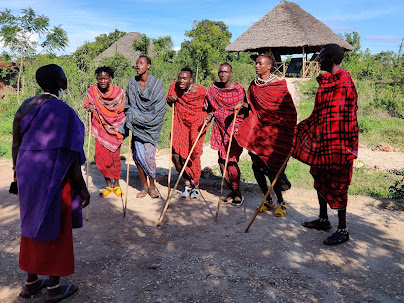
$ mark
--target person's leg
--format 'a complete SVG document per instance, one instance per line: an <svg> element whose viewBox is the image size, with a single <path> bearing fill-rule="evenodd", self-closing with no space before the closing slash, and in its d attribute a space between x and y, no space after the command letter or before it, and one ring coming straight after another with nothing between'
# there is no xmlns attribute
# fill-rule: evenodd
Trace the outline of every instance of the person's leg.
<svg viewBox="0 0 404 303"><path fill-rule="evenodd" d="M47 289L48 289L47 295L44 302L58 302L74 294L78 289L79 288L75 285L70 283L65 285L59 285L60 277L56 276L49 276L49 280Z"/></svg>
<svg viewBox="0 0 404 303"><path fill-rule="evenodd" d="M141 181L142 187L141 191L137 193L136 197L138 198L142 198L146 196L148 193L149 187L147 182L147 178L144 172L144 171L141 166L137 163L136 164L139 176Z"/></svg>
<svg viewBox="0 0 404 303"><path fill-rule="evenodd" d="M39 279L37 274L32 273L28 273L27 278L25 285L19 295L24 298L28 298L47 286L48 284L48 280L46 279Z"/></svg>
<svg viewBox="0 0 404 303"><path fill-rule="evenodd" d="M104 177L105 181L106 181L107 187L113 188L114 186L111 179L112 178Z"/></svg>
<svg viewBox="0 0 404 303"><path fill-rule="evenodd" d="M327 205L327 201L326 200L321 194L318 190L317 193L319 204L319 216L316 220L304 222L301 225L307 228L310 228L318 230L323 230L325 231L331 229L331 225L328 219Z"/></svg>
<svg viewBox="0 0 404 303"><path fill-rule="evenodd" d="M346 208L344 208L339 210L338 211L338 216L339 220L338 229L342 229L345 230L346 228Z"/></svg>

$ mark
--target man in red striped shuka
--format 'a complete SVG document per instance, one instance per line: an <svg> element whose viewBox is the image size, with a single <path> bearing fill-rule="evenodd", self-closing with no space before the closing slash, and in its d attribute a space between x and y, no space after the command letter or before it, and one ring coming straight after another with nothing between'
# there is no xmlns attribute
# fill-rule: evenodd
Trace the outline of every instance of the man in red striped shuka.
<svg viewBox="0 0 404 303"><path fill-rule="evenodd" d="M319 59L321 69L328 72L317 77L319 85L312 114L298 125L297 133L292 154L293 157L311 166L310 172L314 179L314 186L317 191L320 208L319 216L316 220L302 223L303 227L326 231L332 228L328 219L327 204L333 209L337 209L339 222L337 231L323 242L327 245L335 245L343 243L349 240L349 234L346 228L346 210L348 195L348 188L351 182L353 167L353 160L357 158L358 146L358 135L359 129L357 121L357 93L353 82L350 73L341 68L341 63L344 56L344 51L338 44L327 44L320 52Z"/></svg>
<svg viewBox="0 0 404 303"><path fill-rule="evenodd" d="M291 96L288 90L285 78L282 80L277 79L272 73L274 69L276 61L272 54L265 53L259 56L256 60L256 71L257 77L250 84L247 95L250 102L249 104L244 103L243 106L248 106L251 110L250 114L241 124L235 136L236 140L240 145L248 150L252 160L252 168L258 184L264 194L268 191L266 175L272 183L277 173L288 158L293 144L293 140L297 119L297 113ZM287 207L283 199L282 191L290 189L291 185L283 170L274 186L274 190L277 198L278 207L273 214L279 218L285 216ZM261 213L276 207L269 195L268 199L260 210ZM238 104L235 109L241 108L242 104Z"/></svg>
<svg viewBox="0 0 404 303"><path fill-rule="evenodd" d="M107 185L99 195L105 197L114 192L116 196L122 196L123 193L120 187L119 181L121 170L120 150L123 139L123 135L119 133L118 129L125 119L124 107L125 105L125 94L121 87L110 84L114 76L114 72L111 68L103 66L96 69L95 73L97 81L97 84L90 85L84 105L87 110L92 112L91 127L92 134L95 138L95 161L97 166L104 177Z"/></svg>
<svg viewBox="0 0 404 303"><path fill-rule="evenodd" d="M203 121L207 114L204 110L204 102L207 90L203 86L192 83L192 71L188 68L182 68L178 76L178 81L171 84L167 97L167 101L169 105L175 104L174 128L173 139L173 153L172 160L177 171L180 172L187 157L202 127ZM203 151L203 143L207 127L205 127L191 156L183 175L185 182L185 189L181 196L182 199L199 199L199 183L201 172L201 163L200 158Z"/></svg>
<svg viewBox="0 0 404 303"><path fill-rule="evenodd" d="M245 93L244 89L239 82L232 82L231 78L233 74L231 65L227 63L223 63L219 67L218 73L219 81L211 85L206 96L208 116L205 118L209 123L213 117L215 118L211 135L211 148L218 151L219 157L218 161L222 172L225 176L226 183L231 192L221 199L223 203L232 203L232 205L239 206L243 203L244 198L241 194L240 189L240 170L238 164L239 159L243 149L233 138L231 144L226 172L223 172L228 148L230 140L230 136L234 117L234 106L245 101ZM245 116L243 112L237 112L237 116L235 124L235 131L238 129Z"/></svg>

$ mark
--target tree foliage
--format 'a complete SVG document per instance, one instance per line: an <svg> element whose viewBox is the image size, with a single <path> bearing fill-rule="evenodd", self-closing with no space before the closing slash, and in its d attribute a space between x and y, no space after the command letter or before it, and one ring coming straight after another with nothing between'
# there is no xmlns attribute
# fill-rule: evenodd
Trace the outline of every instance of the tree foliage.
<svg viewBox="0 0 404 303"><path fill-rule="evenodd" d="M139 51L141 54L146 55L148 54L150 43L151 41L149 37L148 38L146 34L143 34L140 41L134 40L132 46L135 51Z"/></svg>
<svg viewBox="0 0 404 303"><path fill-rule="evenodd" d="M37 15L32 8L31 8L21 10L21 15L13 15L9 9L6 9L0 12L0 40L5 46L10 48L16 58L18 58L20 62L17 84L17 100L19 103L19 88L23 64L24 59L30 54L32 55L36 53L37 41L33 40L33 36L37 34L40 38L44 36L44 39L40 45L43 49L48 51L61 50L68 46L68 38L66 33L60 25L50 29L49 18L43 15Z"/></svg>
<svg viewBox="0 0 404 303"><path fill-rule="evenodd" d="M87 71L87 70L91 69L94 59L105 50L122 37L127 33L120 31L116 28L115 31L108 34L102 34L96 37L94 42L89 42L87 41L73 53L73 57L78 67Z"/></svg>
<svg viewBox="0 0 404 303"><path fill-rule="evenodd" d="M230 42L231 34L223 21L211 21L206 19L201 21L194 21L193 27L190 31L186 31L185 34L191 40L184 41L181 45L181 49L179 52L179 58L180 62L198 72L200 80L204 80L207 79L212 80L214 74L216 74L217 65L226 59L227 55L224 49Z"/></svg>

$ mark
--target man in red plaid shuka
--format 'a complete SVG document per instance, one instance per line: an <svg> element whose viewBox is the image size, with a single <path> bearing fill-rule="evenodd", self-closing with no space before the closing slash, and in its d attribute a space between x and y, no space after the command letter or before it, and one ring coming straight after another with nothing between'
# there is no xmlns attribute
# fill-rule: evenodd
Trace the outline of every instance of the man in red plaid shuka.
<svg viewBox="0 0 404 303"><path fill-rule="evenodd" d="M250 84L247 95L250 102L248 106L251 110L249 115L240 126L237 133L235 134L235 138L240 145L249 151L252 162L252 168L258 184L264 195L268 192L267 176L272 183L277 173L288 158L293 144L293 140L297 119L297 113L285 79L279 80L272 74L276 62L275 57L271 54L266 53L257 57L256 62L256 71L257 77ZM274 216L281 217L285 216L287 208L283 198L282 191L290 189L291 185L287 178L283 170L273 188L277 198L278 207L274 212ZM262 212L275 208L275 204L268 195L268 199L260 210Z"/></svg>
<svg viewBox="0 0 404 303"><path fill-rule="evenodd" d="M348 194L348 188L351 182L353 167L353 160L357 157L358 145L358 135L359 129L357 121L357 93L350 74L340 67L345 52L338 44L328 44L320 52L320 68L328 72L317 77L319 88L316 96L314 108L311 116L299 124L292 156L297 159L311 166L310 172L314 179L314 186L317 191L320 208L320 213L318 219L308 222L303 222L303 227L321 230L331 230L327 212L327 202L331 209L337 209L339 222L337 231L323 242L327 245L335 245L343 243L349 240L349 234L346 228L346 210Z"/></svg>
<svg viewBox="0 0 404 303"><path fill-rule="evenodd" d="M172 159L177 171L180 172L201 129L203 121L207 114L204 110L204 102L207 90L202 86L192 83L192 71L188 68L182 68L178 76L178 81L171 84L167 97L167 101L169 105L174 104L174 133L170 135L173 136L173 154ZM205 127L194 149L183 175L185 182L185 189L181 196L184 199L188 198L195 199L199 199L199 183L201 172L201 163L200 158L203 151L203 143L207 127Z"/></svg>
<svg viewBox="0 0 404 303"><path fill-rule="evenodd" d="M241 205L244 199L239 189L240 185L240 170L238 164L239 158L243 149L233 138L231 144L226 172L224 172L224 168L228 149L234 116L234 105L242 103L245 99L245 91L239 82L232 82L231 78L233 74L231 65L227 63L223 63L219 67L218 73L219 81L211 85L206 96L208 116L205 118L207 122L210 122L213 116L215 118L211 135L211 148L218 151L219 157L218 161L228 187L231 191L227 196L222 198L223 203L231 203L237 206ZM237 116L234 131L238 130L239 124L244 120L244 113L236 110Z"/></svg>

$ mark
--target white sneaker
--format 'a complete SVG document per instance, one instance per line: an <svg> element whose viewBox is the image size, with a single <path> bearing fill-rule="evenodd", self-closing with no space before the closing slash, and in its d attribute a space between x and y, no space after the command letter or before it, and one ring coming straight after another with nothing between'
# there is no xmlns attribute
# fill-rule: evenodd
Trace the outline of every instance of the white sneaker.
<svg viewBox="0 0 404 303"><path fill-rule="evenodd" d="M181 199L185 199L189 198L191 193L192 189L191 187L185 186L185 190L184 191L180 196Z"/></svg>
<svg viewBox="0 0 404 303"><path fill-rule="evenodd" d="M199 189L195 189L197 188L193 189L192 188L191 194L190 196L191 200L199 200Z"/></svg>

